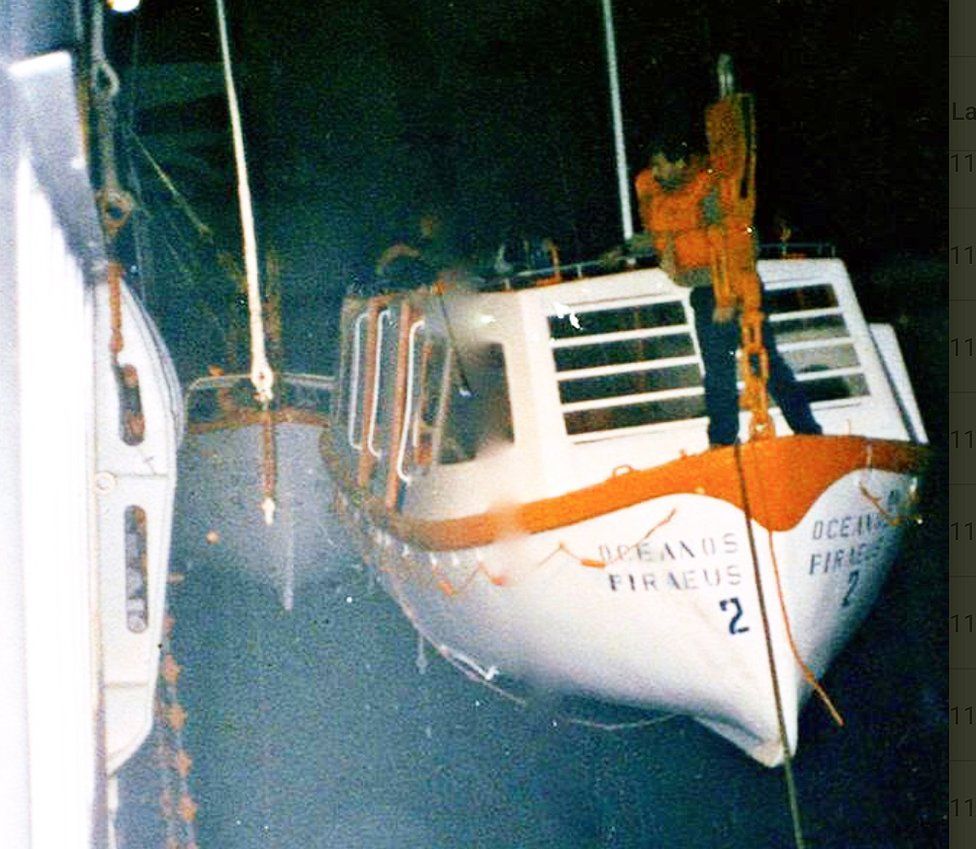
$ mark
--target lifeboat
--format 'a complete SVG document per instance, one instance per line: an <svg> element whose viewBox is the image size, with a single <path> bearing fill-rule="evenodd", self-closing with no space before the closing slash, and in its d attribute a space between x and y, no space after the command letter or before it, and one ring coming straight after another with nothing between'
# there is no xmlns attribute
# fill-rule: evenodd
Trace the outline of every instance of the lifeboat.
<svg viewBox="0 0 976 849"><path fill-rule="evenodd" d="M335 496L321 510L334 511L350 530L363 557L418 631L441 655L492 687L528 686L553 693L695 718L765 765L779 765L797 746L797 716L825 671L874 605L910 520L925 461L925 432L893 330L865 322L843 262L832 257L761 260L758 266L778 347L801 382L824 435L792 435L776 407L770 408L776 435L721 448L708 447L701 358L687 293L658 268L636 266L598 275L592 266L565 267L556 283L446 291L435 288L345 298L341 318L341 367L320 449ZM747 411L742 411L740 435L748 435Z"/></svg>
<svg viewBox="0 0 976 849"><path fill-rule="evenodd" d="M322 513L319 506L331 494L331 481L317 455L317 445L323 428L327 425L333 378L319 375L281 373L276 380L276 398L268 410L260 409L248 374L216 374L194 380L186 391L187 435L180 457L179 512L174 538L180 552L196 564L216 569L232 568L259 583L272 587L284 609L292 610L297 590L334 572L344 564L356 562L341 527L331 515ZM272 506L267 513L261 511L263 501Z"/></svg>

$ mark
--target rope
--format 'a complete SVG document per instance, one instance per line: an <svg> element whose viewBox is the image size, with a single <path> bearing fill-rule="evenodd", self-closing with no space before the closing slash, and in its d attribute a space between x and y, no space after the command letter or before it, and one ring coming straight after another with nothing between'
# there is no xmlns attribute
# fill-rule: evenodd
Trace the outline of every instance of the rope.
<svg viewBox="0 0 976 849"><path fill-rule="evenodd" d="M863 482L859 482L858 486L860 492L865 499L875 507L879 514L890 526L895 527L899 526L907 521L916 524L921 524L922 520L919 516L912 512L901 515L897 515L888 510L882 505L880 496L871 493Z"/></svg>
<svg viewBox="0 0 976 849"><path fill-rule="evenodd" d="M224 0L216 0L223 69L231 122L241 220L251 338L251 369L250 376L259 401L263 404L269 404L273 397L274 374L266 358L261 296L259 283L256 238L238 100L231 65Z"/></svg>
<svg viewBox="0 0 976 849"><path fill-rule="evenodd" d="M169 191L178 207L189 220L199 236L211 242L213 241L213 233L211 229L196 213L187 199L178 189L170 177L136 134L129 129L125 134L147 161L164 187Z"/></svg>
<svg viewBox="0 0 976 849"><path fill-rule="evenodd" d="M551 552L540 560L514 574L507 572L495 574L481 561L458 583L453 582L436 561L430 564L429 570L434 579L439 590L449 598L456 596L468 589L478 575L482 575L493 585L499 587L514 586L521 582L523 575L534 572L544 566L560 554L565 555L582 567L593 569L601 569L620 561L629 553L651 537L657 530L671 521L677 513L677 509L672 509L669 514L655 524L634 543L619 549L616 555L608 559L595 558L582 556L568 548L565 543L559 542Z"/></svg>
<svg viewBox="0 0 976 849"><path fill-rule="evenodd" d="M918 524L922 523L921 517L912 511L912 505L916 503L918 497L913 484L909 494L909 506L907 512L903 514L895 514L885 508L881 502L881 497L871 492L862 478L858 483L858 487L861 494L868 502L872 504L888 525L896 527L908 521ZM873 442L868 441L866 447L866 465L869 476L873 468Z"/></svg>
<svg viewBox="0 0 976 849"><path fill-rule="evenodd" d="M756 543L752 527L752 514L742 457L742 446L736 443L734 450L747 533L763 629L775 706L778 729L783 752L784 777L786 786L796 849L805 849L806 844L803 836L798 796L792 765L789 742L785 720L781 689L776 665L771 632L771 627L763 593L762 580Z"/></svg>
<svg viewBox="0 0 976 849"><path fill-rule="evenodd" d="M242 230L251 346L251 366L250 377L255 389L255 396L265 411L263 471L263 497L261 507L266 525L273 525L276 507L274 495L276 479L273 429L274 425L270 412L270 404L273 398L274 373L267 359L266 351L262 301L259 282L256 238L238 100L232 70L224 0L216 0L223 69L231 122Z"/></svg>
<svg viewBox="0 0 976 849"><path fill-rule="evenodd" d="M525 708L529 706L530 700L493 681L498 669L485 669L466 656L452 650L446 645L436 642L423 626L405 595L400 590L401 580L396 570L386 562L386 550L381 547L374 563L375 569L387 575L390 580L388 590L417 632L418 638L417 668L422 675L426 672L427 662L423 647L425 642L430 644L441 657L470 680L483 686L500 697ZM628 731L661 724L676 718L677 714L655 716L645 719L612 723L606 723L562 713L554 714L553 722L561 721L574 725L610 732ZM365 537L363 547L376 549ZM363 527L357 523L356 527Z"/></svg>
<svg viewBox="0 0 976 849"><path fill-rule="evenodd" d="M820 699L837 725L841 727L845 725L844 719L815 675L802 658L793 636L792 629L785 602L778 563L775 552L773 531L769 530L768 536L770 555L774 573L779 604L784 621L788 642L796 662L803 674L805 679Z"/></svg>

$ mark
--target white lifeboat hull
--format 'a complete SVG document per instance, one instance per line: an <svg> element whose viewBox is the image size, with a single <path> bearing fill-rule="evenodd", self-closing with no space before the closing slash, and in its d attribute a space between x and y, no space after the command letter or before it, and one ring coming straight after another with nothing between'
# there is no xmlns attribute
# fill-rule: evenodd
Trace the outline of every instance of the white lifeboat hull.
<svg viewBox="0 0 976 849"><path fill-rule="evenodd" d="M805 472L783 460L839 448L843 452L872 451L867 440L839 437L774 439L777 451L748 445L742 449L751 518L752 543L745 513L735 494L733 448L681 460L701 482L696 491L674 491L532 534L518 528L531 510L496 519L510 530L479 546L443 548L438 527L382 524L340 493L340 509L356 526L365 557L415 626L441 653L483 679L500 684L514 678L556 691L677 714L691 715L767 766L783 759L779 715L770 666L774 664L782 718L791 751L796 749L798 712L812 691L809 679L819 677L870 610L894 558L913 502L920 459L908 444L886 444L894 459L888 469L861 467L844 472L825 485L823 475L810 485L823 488L812 498L808 489L792 499L783 495ZM675 471L665 468L622 475L606 483L609 498L630 484L654 487L654 478L676 479Z"/></svg>
<svg viewBox="0 0 976 849"><path fill-rule="evenodd" d="M657 268L588 276L519 289L394 293L344 301L340 374L332 420L320 446L343 514L359 535L362 551L418 630L446 656L475 676L507 689L509 678L552 692L695 717L765 764L777 764L796 744L797 715L819 678L867 613L894 558L924 461L925 432L893 333L866 325L842 262L833 259L760 262L777 354L801 384L823 435L774 436L708 451L704 366L688 294ZM777 434L789 433L781 410L773 410Z"/></svg>
<svg viewBox="0 0 976 849"><path fill-rule="evenodd" d="M275 590L284 609L291 610L300 588L348 564L353 559L344 536L331 514L320 510L331 491L331 479L316 455L332 385L331 377L280 375L278 385L287 401L266 420L259 411L247 406L233 407L234 399L249 399L247 376L234 375L199 379L188 389L186 405L189 412L188 434L181 451L175 539L178 552L197 566L234 569ZM266 493L273 500L273 514L267 522L262 506ZM210 415L199 415L211 403Z"/></svg>

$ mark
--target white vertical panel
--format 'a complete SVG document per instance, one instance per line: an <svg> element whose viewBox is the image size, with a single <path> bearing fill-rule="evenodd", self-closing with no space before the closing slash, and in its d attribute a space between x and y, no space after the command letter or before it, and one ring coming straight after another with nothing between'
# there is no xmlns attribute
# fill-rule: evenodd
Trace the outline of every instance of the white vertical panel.
<svg viewBox="0 0 976 849"><path fill-rule="evenodd" d="M95 767L99 763L96 617L87 487L91 458L92 339L82 272L68 248L26 155L18 165L15 207L18 235L16 250L19 327L22 434L22 517L31 807L31 849L87 849L90 845L98 786Z"/></svg>

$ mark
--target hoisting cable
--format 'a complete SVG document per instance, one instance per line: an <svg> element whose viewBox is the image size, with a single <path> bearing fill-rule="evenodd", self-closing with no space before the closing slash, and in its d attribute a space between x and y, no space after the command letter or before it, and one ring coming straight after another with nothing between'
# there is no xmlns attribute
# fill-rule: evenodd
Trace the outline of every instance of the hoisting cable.
<svg viewBox="0 0 976 849"><path fill-rule="evenodd" d="M737 443L734 447L735 458L745 521L766 648L780 741L782 747L784 775L793 830L795 849L805 849L806 844L803 836L798 796L792 765L792 760L784 713L781 688L776 664L769 618L764 596L757 547L752 526L752 515L742 455L743 447Z"/></svg>
<svg viewBox="0 0 976 849"><path fill-rule="evenodd" d="M242 231L251 345L251 366L250 377L255 389L255 397L262 407L264 428L263 497L261 506L266 525L273 524L276 507L274 495L275 487L274 475L266 472L274 467L273 444L273 419L270 406L273 396L274 374L266 357L262 301L259 282L256 238L238 100L232 71L224 0L216 0L223 69L231 123Z"/></svg>

